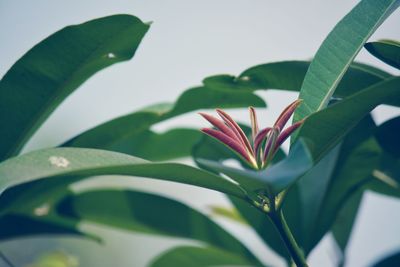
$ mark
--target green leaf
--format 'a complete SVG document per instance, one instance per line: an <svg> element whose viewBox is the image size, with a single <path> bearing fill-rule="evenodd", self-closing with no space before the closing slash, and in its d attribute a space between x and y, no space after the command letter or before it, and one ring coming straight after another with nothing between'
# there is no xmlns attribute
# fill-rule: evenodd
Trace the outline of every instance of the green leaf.
<svg viewBox="0 0 400 267"><path fill-rule="evenodd" d="M118 62L129 60L134 54L149 26L133 16L127 15L115 15L94 20L78 25L66 27L50 36L35 46L19 59L5 75L0 82L0 119L1 123L0 130L0 160L17 154L32 135L44 121L56 108L62 101L86 80L98 71Z"/></svg>
<svg viewBox="0 0 400 267"><path fill-rule="evenodd" d="M344 254L346 250L347 245L351 235L355 221L363 195L363 190L359 190L352 194L337 214L336 219L331 229L333 235L339 247ZM345 256L342 261L345 262Z"/></svg>
<svg viewBox="0 0 400 267"><path fill-rule="evenodd" d="M400 264L400 252L396 252L377 262L373 264L373 267L388 267L399 266Z"/></svg>
<svg viewBox="0 0 400 267"><path fill-rule="evenodd" d="M249 192L267 191L273 194L277 194L292 184L307 171L312 167L313 163L311 156L308 151L306 145L300 140L292 150L287 158L263 170L258 171L238 169L226 166L220 163L203 159L196 159L199 163L217 172L223 173L238 183L242 187Z"/></svg>
<svg viewBox="0 0 400 267"><path fill-rule="evenodd" d="M116 150L120 152L124 152L141 158L153 161L160 161L186 157L190 155L193 147L197 143L198 143L203 134L197 129L175 128L162 133L157 133L150 130L146 130L129 139L129 141L122 142L118 142L118 147L113 145L113 150Z"/></svg>
<svg viewBox="0 0 400 267"><path fill-rule="evenodd" d="M397 8L400 3L398 0L385 0L381 1L371 0L363 0L355 7L337 24L324 41L317 52L308 70L303 83L299 98L304 100L303 104L295 111L294 118L295 122L309 116L309 115L326 107L338 84L353 60L363 46L366 41L385 19Z"/></svg>
<svg viewBox="0 0 400 267"><path fill-rule="evenodd" d="M76 195L71 195L60 202L57 209L60 215L72 218L101 224L122 229L144 233L192 239L200 241L217 248L237 255L244 258L254 266L262 266L252 253L235 238L206 216L180 202L163 197L151 194L129 190L120 190L106 189L104 190L96 190L80 193ZM102 206L97 204L102 202Z"/></svg>
<svg viewBox="0 0 400 267"><path fill-rule="evenodd" d="M375 128L375 124L369 116L358 124L346 137L343 142L328 154L308 173L298 181L300 197L302 201L303 219L303 231L305 238L303 246L307 255L314 248L325 234L330 230L338 215L349 199L355 194L369 181L369 178L374 169L379 163L381 154L381 150L377 142L371 137ZM357 209L353 209L355 213Z"/></svg>
<svg viewBox="0 0 400 267"><path fill-rule="evenodd" d="M221 206L212 205L208 207L211 209L211 215L223 218L228 219L235 222L240 224L247 225L247 223L246 221L235 208L228 208Z"/></svg>
<svg viewBox="0 0 400 267"><path fill-rule="evenodd" d="M363 118L378 105L386 101L396 102L399 103L400 99L399 89L400 85L400 77L394 77L371 86L336 103L323 110L309 116L299 131L298 137L303 137L312 142L309 148L313 158L317 161L328 152L343 139L348 132Z"/></svg>
<svg viewBox="0 0 400 267"><path fill-rule="evenodd" d="M386 153L393 156L393 157L400 158L400 140L398 134L400 131L400 117L396 117L394 118L389 120L385 122L381 125L378 128L375 134L377 140Z"/></svg>
<svg viewBox="0 0 400 267"><path fill-rule="evenodd" d="M186 90L174 104L160 104L151 106L130 114L115 119L100 125L81 134L62 145L65 146L99 148L126 153L138 156L135 151L144 151L143 143L134 140L139 140L149 138L148 133L148 129L154 124L185 113L199 109L214 108L220 107L225 108L243 107L252 105L260 107L264 107L265 103L262 99L251 92L238 92L231 90L218 90L205 87L200 87ZM173 143L178 145L181 140L177 139ZM157 147L149 144L146 148L152 147L153 150ZM192 140L194 135L190 134Z"/></svg>
<svg viewBox="0 0 400 267"><path fill-rule="evenodd" d="M169 250L158 257L149 265L152 267L167 267L178 266L193 267L216 266L252 266L252 263L243 258L238 255L233 254L226 251L211 247L200 247L182 246Z"/></svg>
<svg viewBox="0 0 400 267"><path fill-rule="evenodd" d="M310 64L308 61L284 61L282 62L277 62L264 64L252 67L244 71L235 81L239 81L242 86L245 84L243 80L247 80L248 88L263 89L277 89L293 91L300 91L303 81ZM391 77L391 75L381 70L365 64L356 63L352 63L340 82L337 89L334 94L335 97L342 98L352 94L375 83Z"/></svg>
<svg viewBox="0 0 400 267"><path fill-rule="evenodd" d="M59 215L55 208L59 200L72 193L67 186L71 184L85 178L83 177L64 177L60 178L38 180L22 184L5 190L0 196L0 240L14 239L20 237L43 235L72 235L80 237L84 237L98 241L99 238L83 232L78 227L76 220L72 220Z"/></svg>
<svg viewBox="0 0 400 267"><path fill-rule="evenodd" d="M66 176L88 176L113 174L139 176L184 183L207 188L234 195L241 198L245 198L245 194L242 188L230 181L221 177L205 171L181 164L173 163L153 163L134 157L119 153L92 149L70 148L56 148L37 151L7 160L0 164L0 192L9 187L35 180L44 178Z"/></svg>
<svg viewBox="0 0 400 267"><path fill-rule="evenodd" d="M379 40L381 41L374 42L370 42L365 44L365 48L373 55L384 62L398 69L400 69L400 42L392 40Z"/></svg>

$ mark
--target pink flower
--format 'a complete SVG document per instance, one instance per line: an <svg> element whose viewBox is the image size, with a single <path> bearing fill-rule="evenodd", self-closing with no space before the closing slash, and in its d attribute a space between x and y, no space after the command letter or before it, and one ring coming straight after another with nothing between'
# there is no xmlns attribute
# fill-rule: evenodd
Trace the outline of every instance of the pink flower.
<svg viewBox="0 0 400 267"><path fill-rule="evenodd" d="M247 137L238 124L225 112L219 109L216 110L221 119L215 117L201 112L200 115L210 122L216 129L208 128L203 128L201 131L220 141L236 153L254 169L262 169L268 166L276 152L286 139L297 129L301 126L304 121L304 119L284 129L286 124L297 107L301 104L302 100L296 100L283 110L273 126L259 130L256 113L253 107L249 107L250 117L251 121L252 135L251 142Z"/></svg>

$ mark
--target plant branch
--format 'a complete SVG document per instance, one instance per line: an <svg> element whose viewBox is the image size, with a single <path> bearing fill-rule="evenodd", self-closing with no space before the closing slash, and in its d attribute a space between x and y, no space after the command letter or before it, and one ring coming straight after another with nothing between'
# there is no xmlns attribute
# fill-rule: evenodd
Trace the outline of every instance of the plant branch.
<svg viewBox="0 0 400 267"><path fill-rule="evenodd" d="M277 210L274 209L269 212L268 215L278 231L291 257L297 267L308 267L302 251L299 247L295 240L293 235L290 230L289 226L287 224L281 209Z"/></svg>

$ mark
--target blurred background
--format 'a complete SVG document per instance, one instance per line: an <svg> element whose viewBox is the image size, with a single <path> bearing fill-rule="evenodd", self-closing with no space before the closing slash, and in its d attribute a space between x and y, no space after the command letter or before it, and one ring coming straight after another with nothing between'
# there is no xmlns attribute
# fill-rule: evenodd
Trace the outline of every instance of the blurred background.
<svg viewBox="0 0 400 267"><path fill-rule="evenodd" d="M68 25L81 23L99 17L121 13L132 14L147 22L153 22L149 31L142 42L133 60L113 66L99 73L87 81L60 106L27 145L24 152L46 147L55 146L85 130L105 121L154 103L174 101L183 90L200 84L205 77L223 73L236 75L251 66L274 61L311 59L326 36L334 26L358 1L352 0L298 1L240 0L198 1L188 0L106 1L0 0L0 50L1 56L0 77L31 47L56 31ZM79 266L145 266L151 258L173 245L187 241L156 237L115 230L97 225L83 224L82 226L104 237L104 243L99 244L74 238L30 238L0 243L0 248L16 266L26 266L45 253L57 251ZM373 261L400 248L400 239L397 234L400 223L400 202L394 199L367 192L364 198L349 245L347 266L366 266ZM228 201L221 194L207 190L171 183L142 179L101 177L75 186L75 191L95 182L98 186L130 187L161 194L185 202L207 214L210 214L210 205L229 206ZM298 96L294 93L270 90L259 94L267 101L268 109L258 109L261 125L271 125L281 110ZM281 258L262 246L261 242L252 231L243 226L215 218L256 251L261 258L274 266L284 266ZM310 257L310 266L334 266L337 259L335 244L328 234ZM400 13L398 9L378 30L371 39L375 40L383 38L400 39ZM172 125L202 127L206 124L197 114L193 113L156 125L155 130L162 131ZM399 111L389 107L380 107L373 112L378 124L389 118L400 115ZM358 61L373 64L395 74L395 70L383 64L363 50L357 57ZM247 110L236 110L231 112L236 119L248 123ZM6 266L0 260L0 266Z"/></svg>

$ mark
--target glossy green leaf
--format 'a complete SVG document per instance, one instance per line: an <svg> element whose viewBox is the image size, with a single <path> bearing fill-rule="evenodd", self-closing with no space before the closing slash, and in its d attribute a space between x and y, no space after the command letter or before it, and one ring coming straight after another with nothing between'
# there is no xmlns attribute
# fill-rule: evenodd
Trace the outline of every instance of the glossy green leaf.
<svg viewBox="0 0 400 267"><path fill-rule="evenodd" d="M377 262L372 265L374 267L390 267L399 266L400 264L400 252L396 252Z"/></svg>
<svg viewBox="0 0 400 267"><path fill-rule="evenodd" d="M145 159L153 161L160 161L188 157L191 153L192 149L204 134L198 129L175 128L162 133L157 133L150 130L146 130L124 142L118 142L118 147L113 145L113 150L115 150L136 156Z"/></svg>
<svg viewBox="0 0 400 267"><path fill-rule="evenodd" d="M226 251L211 247L202 247L182 246L180 247L174 248L165 252L161 255L156 258L150 265L150 267L169 267L178 266L193 267L216 266L252 266L252 263L243 258L238 255L233 254Z"/></svg>
<svg viewBox="0 0 400 267"><path fill-rule="evenodd" d="M100 125L81 134L62 145L65 146L99 148L132 154L137 156L136 150L144 151L143 147L144 143L139 143L135 140L145 139L148 138L148 130L151 125L185 113L199 109L223 107L224 108L244 107L252 105L260 107L265 106L265 102L259 97L250 92L236 92L232 90L225 91L221 90L216 90L205 87L200 87L186 90L174 104L164 104L154 105L124 116L115 119ZM180 142L182 140L174 140L174 143ZM157 149L154 145L151 149Z"/></svg>
<svg viewBox="0 0 400 267"><path fill-rule="evenodd" d="M56 205L60 199L71 193L67 185L84 178L82 177L62 177L64 178L46 179L26 183L10 188L0 195L0 240L14 239L20 237L25 237L41 235L73 235L98 240L98 238L83 232L78 228L76 220L72 220L64 217L60 217L55 208Z"/></svg>
<svg viewBox="0 0 400 267"><path fill-rule="evenodd" d="M211 189L234 195L238 197L244 198L245 194L242 188L228 180L208 172L181 164L173 163L153 163L121 153L90 149L72 148L57 148L53 149L47 149L33 152L4 161L0 165L0 192L9 187L35 180L44 178L66 176L89 176L113 174L127 175L145 177L178 182L194 185Z"/></svg>
<svg viewBox="0 0 400 267"><path fill-rule="evenodd" d="M60 215L81 220L92 222L122 229L144 233L192 239L204 242L204 243L237 255L244 258L254 266L262 266L251 252L236 239L221 227L204 215L177 201L163 197L142 192L138 192L130 190L118 190L107 189L90 191L68 196L59 204L57 209ZM101 201L102 205L98 205Z"/></svg>
<svg viewBox="0 0 400 267"><path fill-rule="evenodd" d="M293 91L300 91L303 81L310 64L308 61L284 61L282 62L277 62L264 64L252 67L244 71L239 77L234 80L242 86L246 85L250 88L261 89L277 89ZM391 77L391 75L381 70L365 64L356 63L352 63L344 75L342 80L339 82L337 90L335 91L334 96L338 98L343 98L375 83Z"/></svg>
<svg viewBox="0 0 400 267"><path fill-rule="evenodd" d="M400 42L392 40L379 40L381 41L374 42L370 42L365 44L365 48L373 55L384 62L398 69L400 69Z"/></svg>
<svg viewBox="0 0 400 267"><path fill-rule="evenodd" d="M378 105L386 101L396 102L400 102L400 96L399 92L400 84L400 77L394 77L371 86L336 103L323 110L309 116L299 131L298 136L308 139L313 143L309 148L311 153L316 160L320 159L324 155L340 142L347 133L363 118Z"/></svg>
<svg viewBox="0 0 400 267"><path fill-rule="evenodd" d="M396 183L400 182L400 176L398 177L394 176L392 182L395 182L395 186L391 183L385 180L380 180L374 176L374 171L369 178L364 179L365 183L364 186L360 186L354 187L354 191L340 211L332 228L332 232L340 248L344 253L346 248L350 234L353 228L354 221L358 211L363 192L367 189L380 193L396 197L400 197L400 190L396 187ZM387 172L387 168L382 170L381 166L383 163L383 167L391 167L392 170L396 168L393 164L398 164L396 161L388 160L388 157L399 157L398 150L400 147L400 143L397 139L396 131L399 129L399 118L397 117L384 123L377 128L365 127L362 129L364 133L373 133L376 138L383 153L381 155L380 162L377 166L375 163L375 170L378 170L381 175L383 170Z"/></svg>
<svg viewBox="0 0 400 267"><path fill-rule="evenodd" d="M341 79L352 62L367 40L385 19L397 8L400 3L398 0L385 0L381 1L371 0L363 0L355 7L337 24L324 41L317 52L308 70L303 83L299 98L304 100L303 104L296 111L294 115L294 120L297 121L306 117L313 113L322 109L328 105L329 101Z"/></svg>
<svg viewBox="0 0 400 267"><path fill-rule="evenodd" d="M370 117L367 117L358 124L346 137L343 142L323 158L311 171L298 182L300 197L302 201L303 219L303 231L305 238L303 246L308 254L318 243L325 234L330 230L338 215L349 199L368 181L370 176L374 169L379 163L381 151L376 141L371 137L375 128L375 125ZM349 232L352 230L345 230ZM342 232L343 235L347 233Z"/></svg>
<svg viewBox="0 0 400 267"><path fill-rule="evenodd" d="M359 190L351 194L349 198L343 206L338 213L331 229L334 238L342 253L346 252L347 245L351 235L355 221L361 202L363 194L363 190ZM345 256L342 260L345 261Z"/></svg>
<svg viewBox="0 0 400 267"><path fill-rule="evenodd" d="M0 119L1 123L0 130L0 160L18 153L31 136L63 100L92 75L98 71L118 62L129 60L134 54L149 26L133 16L127 15L116 15L93 20L82 24L67 27L53 34L35 46L16 62L0 81Z"/></svg>
<svg viewBox="0 0 400 267"><path fill-rule="evenodd" d="M292 150L287 158L269 167L264 170L258 171L239 169L226 166L218 162L201 159L196 159L199 163L215 171L226 175L235 181L249 192L267 191L272 193L277 194L292 184L307 171L312 167L313 163L312 157L310 155L304 142L300 141Z"/></svg>

